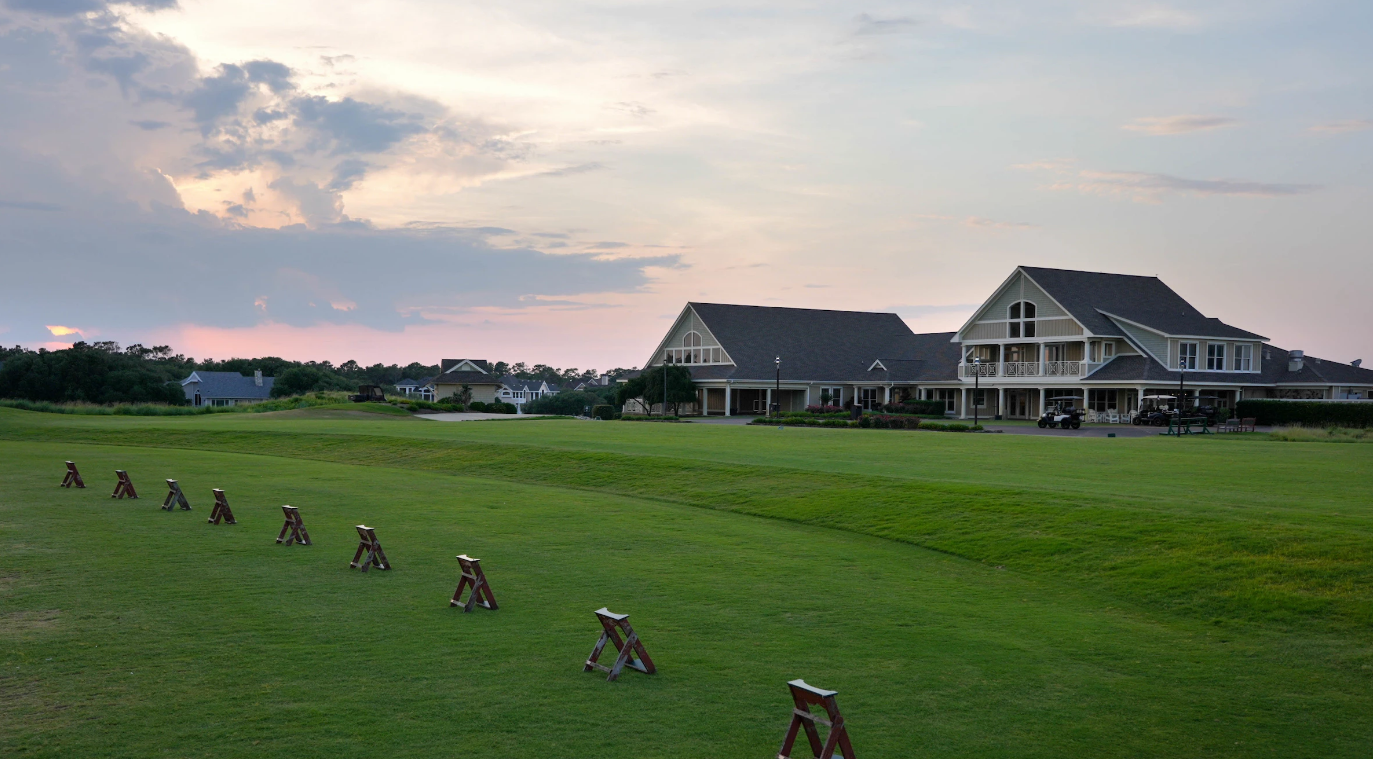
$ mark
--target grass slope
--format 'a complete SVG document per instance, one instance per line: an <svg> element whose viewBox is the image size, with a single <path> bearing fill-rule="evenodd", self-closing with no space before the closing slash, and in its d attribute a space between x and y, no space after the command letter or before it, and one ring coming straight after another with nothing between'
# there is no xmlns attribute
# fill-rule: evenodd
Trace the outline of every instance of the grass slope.
<svg viewBox="0 0 1373 759"><path fill-rule="evenodd" d="M1293 502L1240 506L1154 492L1132 497L1065 486L1050 476L995 489L888 464L880 475L850 447L928 445L914 460L942 457L945 436L874 432L819 439L845 474L683 458L693 446L745 447L751 433L757 458L792 456L780 448L816 446L816 436L763 437L772 430L677 429L657 447L626 425L531 422L522 425L296 420L217 425L219 418L50 424L51 416L0 412L0 699L0 754L41 756L113 755L320 756L353 753L366 740L398 757L470 750L492 756L767 756L788 720L784 681L796 676L837 690L863 755L1360 756L1369 753L1370 666L1367 656L1367 505L1328 502L1323 491ZM615 685L579 669L597 633L590 609L629 611L661 668L657 677L629 673ZM464 616L447 608L460 551L483 557L503 608ZM351 524L375 525L397 570L363 576L345 567L357 542ZM1040 456L1089 471L1120 451L1039 438ZM283 501L301 506L317 546L290 550L273 544ZM1192 446L1199 458L1277 457L1302 445L1236 445ZM171 514L158 511L161 477L179 478L198 510ZM206 526L210 487L226 487L241 525ZM145 498L113 503L106 488L114 467L130 469ZM62 459L78 458L91 488L59 491ZM1013 453L1004 436L985 436L985 457ZM1137 446L1144 457L1186 452ZM552 439L536 445L530 427Z"/></svg>

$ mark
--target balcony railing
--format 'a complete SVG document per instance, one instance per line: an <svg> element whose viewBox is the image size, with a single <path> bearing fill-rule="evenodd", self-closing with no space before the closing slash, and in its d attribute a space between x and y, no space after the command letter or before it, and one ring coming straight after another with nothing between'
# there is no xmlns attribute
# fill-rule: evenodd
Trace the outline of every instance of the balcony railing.
<svg viewBox="0 0 1373 759"><path fill-rule="evenodd" d="M983 377L997 376L998 372L998 364L995 362L986 362L979 364L973 364L969 363L964 365L964 369L963 376L968 377L978 376Z"/></svg>
<svg viewBox="0 0 1373 759"><path fill-rule="evenodd" d="M1084 362L1078 361L1047 361L1045 364L1045 376L1081 376L1083 373L1083 368Z"/></svg>
<svg viewBox="0 0 1373 759"><path fill-rule="evenodd" d="M1004 376L1010 377L1031 376L1038 376L1040 373L1040 366L1038 362L1004 362Z"/></svg>
<svg viewBox="0 0 1373 759"><path fill-rule="evenodd" d="M1076 377L1085 376L1101 364L1082 361L1045 361L1042 366L1039 362L986 362L979 364L964 363L960 375L966 378L980 377L984 378L1001 376L1006 377Z"/></svg>

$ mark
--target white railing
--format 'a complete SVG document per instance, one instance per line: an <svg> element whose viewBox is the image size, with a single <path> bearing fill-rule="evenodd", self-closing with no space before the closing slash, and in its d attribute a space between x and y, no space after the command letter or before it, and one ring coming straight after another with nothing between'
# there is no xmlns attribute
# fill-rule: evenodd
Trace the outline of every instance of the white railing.
<svg viewBox="0 0 1373 759"><path fill-rule="evenodd" d="M1021 376L1038 376L1040 373L1040 366L1038 362L1004 362L1004 376L1010 377Z"/></svg>
<svg viewBox="0 0 1373 759"><path fill-rule="evenodd" d="M1047 361L1045 364L1045 376L1082 376L1083 362L1079 361Z"/></svg>
<svg viewBox="0 0 1373 759"><path fill-rule="evenodd" d="M978 376L983 377L996 376L998 373L998 365L995 361L978 364L965 364L964 369L963 376L968 377Z"/></svg>

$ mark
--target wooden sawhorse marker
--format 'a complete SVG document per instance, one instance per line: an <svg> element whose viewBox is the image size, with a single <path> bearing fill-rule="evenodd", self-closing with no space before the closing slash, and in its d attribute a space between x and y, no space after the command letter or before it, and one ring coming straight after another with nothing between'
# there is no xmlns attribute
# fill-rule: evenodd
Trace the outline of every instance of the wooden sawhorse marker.
<svg viewBox="0 0 1373 759"><path fill-rule="evenodd" d="M476 605L489 610L496 610L498 606L480 564L480 560L463 555L458 555L456 559L460 562L461 572L461 578L449 606L462 606L464 612L471 612ZM471 587L471 594L466 602L461 602L460 597L466 587Z"/></svg>
<svg viewBox="0 0 1373 759"><path fill-rule="evenodd" d="M843 718L835 701L836 691L823 690L810 685L799 679L788 683L794 701L793 718L776 759L790 759L792 749L800 729L804 728L814 757L818 759L832 759L836 754L836 748L845 759L854 759L854 754ZM827 740L822 744L816 726L816 722L830 728ZM809 708L812 704L825 709L828 719L812 714Z"/></svg>
<svg viewBox="0 0 1373 759"><path fill-rule="evenodd" d="M235 520L224 493L223 489L212 489L215 501L208 523L218 525L222 521L227 524L232 525L237 524Z"/></svg>
<svg viewBox="0 0 1373 759"><path fill-rule="evenodd" d="M654 674L656 669L640 640L629 623L627 614L616 614L603 607L594 613L604 629L584 667L584 671L598 670L608 672L607 683L616 680L625 665L646 674ZM613 666L609 668L596 663L608 640L612 642L618 654ZM638 653L639 661L633 656ZM625 634L621 640L620 632Z"/></svg>
<svg viewBox="0 0 1373 759"><path fill-rule="evenodd" d="M60 486L68 489L74 485L79 489L85 489L84 482L80 475L74 462L70 461L66 461L67 472Z"/></svg>
<svg viewBox="0 0 1373 759"><path fill-rule="evenodd" d="M129 476L125 470L116 470L116 473L118 481L115 489L111 497L119 499L127 497L134 499L139 498Z"/></svg>
<svg viewBox="0 0 1373 759"><path fill-rule="evenodd" d="M359 568L366 573L371 566L375 566L382 570L387 570L391 568L373 528L357 524L356 528L360 538L360 544L351 563L349 568Z"/></svg>
<svg viewBox="0 0 1373 759"><path fill-rule="evenodd" d="M277 543L284 543L288 546L297 543L304 545L312 545L310 538L301 518L298 507L283 505L282 509L285 516L285 522L276 540Z"/></svg>
<svg viewBox="0 0 1373 759"><path fill-rule="evenodd" d="M181 490L177 481L169 479L165 481L169 487L169 491L162 506L162 510L172 511L176 505L180 505L181 510L191 510L191 506Z"/></svg>

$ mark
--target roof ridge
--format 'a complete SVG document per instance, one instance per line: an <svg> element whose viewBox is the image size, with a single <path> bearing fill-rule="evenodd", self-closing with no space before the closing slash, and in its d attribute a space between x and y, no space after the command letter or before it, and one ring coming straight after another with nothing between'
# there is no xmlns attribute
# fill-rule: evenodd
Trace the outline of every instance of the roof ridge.
<svg viewBox="0 0 1373 759"><path fill-rule="evenodd" d="M1025 270L1033 270L1063 272L1104 276L1125 277L1161 280L1158 276L1154 275L1125 274L1119 273L1060 268L1054 267L1032 266L1021 265L1018 268Z"/></svg>
<svg viewBox="0 0 1373 759"><path fill-rule="evenodd" d="M688 305L693 306L703 305L708 306L718 306L736 308L750 308L795 311L804 311L824 313L845 313L875 315L891 315L901 317L893 311L864 311L841 309L821 309L784 306L763 306L747 304L738 304L688 301Z"/></svg>

